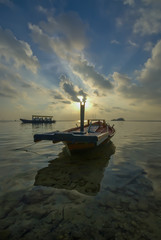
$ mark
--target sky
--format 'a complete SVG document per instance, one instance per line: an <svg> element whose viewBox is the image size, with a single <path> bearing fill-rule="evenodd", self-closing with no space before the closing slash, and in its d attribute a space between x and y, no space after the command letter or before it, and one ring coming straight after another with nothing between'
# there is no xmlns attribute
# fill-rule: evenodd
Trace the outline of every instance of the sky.
<svg viewBox="0 0 161 240"><path fill-rule="evenodd" d="M75 120L79 118L79 96L83 96L86 100L86 111L85 118L104 118L108 120L121 117L127 120L161 120L161 0L22 0L0 0L0 116L0 120L12 120L22 118L31 119L31 114L52 115L57 120Z"/></svg>

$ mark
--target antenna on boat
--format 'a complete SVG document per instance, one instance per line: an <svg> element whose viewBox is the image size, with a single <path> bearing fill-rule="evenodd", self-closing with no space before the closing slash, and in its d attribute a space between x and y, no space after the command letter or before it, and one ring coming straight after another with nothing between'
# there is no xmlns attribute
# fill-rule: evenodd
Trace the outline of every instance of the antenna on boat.
<svg viewBox="0 0 161 240"><path fill-rule="evenodd" d="M84 132L84 123L85 109L85 98L82 96L78 96L78 97L80 101L80 131L83 132Z"/></svg>

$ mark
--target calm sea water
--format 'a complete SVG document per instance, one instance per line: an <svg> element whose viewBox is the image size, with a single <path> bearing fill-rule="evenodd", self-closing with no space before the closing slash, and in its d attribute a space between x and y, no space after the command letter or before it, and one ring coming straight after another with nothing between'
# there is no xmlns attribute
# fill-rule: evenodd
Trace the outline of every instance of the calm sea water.
<svg viewBox="0 0 161 240"><path fill-rule="evenodd" d="M36 133L48 132L58 130L63 130L75 126L76 122L57 122L56 124L42 125L22 124L19 122L0 122L0 235L0 239L30 240L31 239L57 239L95 239L102 240L107 239L114 240L139 239L159 240L161 235L161 122L115 122L116 134L112 139L111 143L104 145L93 151L85 153L75 154L70 157L62 143L54 144L48 141L40 142L35 144L32 136Z"/></svg>

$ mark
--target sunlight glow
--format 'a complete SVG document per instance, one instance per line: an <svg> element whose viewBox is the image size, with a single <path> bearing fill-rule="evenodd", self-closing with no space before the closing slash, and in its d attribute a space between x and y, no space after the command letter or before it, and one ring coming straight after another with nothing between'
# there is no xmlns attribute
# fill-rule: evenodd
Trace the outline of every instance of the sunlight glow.
<svg viewBox="0 0 161 240"><path fill-rule="evenodd" d="M78 96L78 99L81 101L79 102L83 102L83 96Z"/></svg>
<svg viewBox="0 0 161 240"><path fill-rule="evenodd" d="M85 111L90 109L92 106L91 101L90 103L89 99L86 99L85 104ZM80 109L80 102L73 102L72 104L75 110L76 108L76 110Z"/></svg>

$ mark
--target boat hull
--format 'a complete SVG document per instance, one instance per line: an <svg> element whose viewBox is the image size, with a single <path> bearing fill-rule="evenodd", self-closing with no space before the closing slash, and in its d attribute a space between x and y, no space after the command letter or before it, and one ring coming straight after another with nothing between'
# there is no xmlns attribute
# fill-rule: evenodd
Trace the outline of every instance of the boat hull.
<svg viewBox="0 0 161 240"><path fill-rule="evenodd" d="M22 123L26 123L39 124L46 123L44 124L54 123L57 121L54 120L50 121L42 120L43 121L39 120L39 121L34 120L20 119L22 122Z"/></svg>
<svg viewBox="0 0 161 240"><path fill-rule="evenodd" d="M105 136L107 137L104 137L100 139L96 142L95 143L89 142L84 143L80 142L73 143L71 142L63 142L67 148L68 148L70 152L77 152L79 151L92 149L97 147L98 146L103 145L105 143L109 142L111 138L110 136Z"/></svg>

